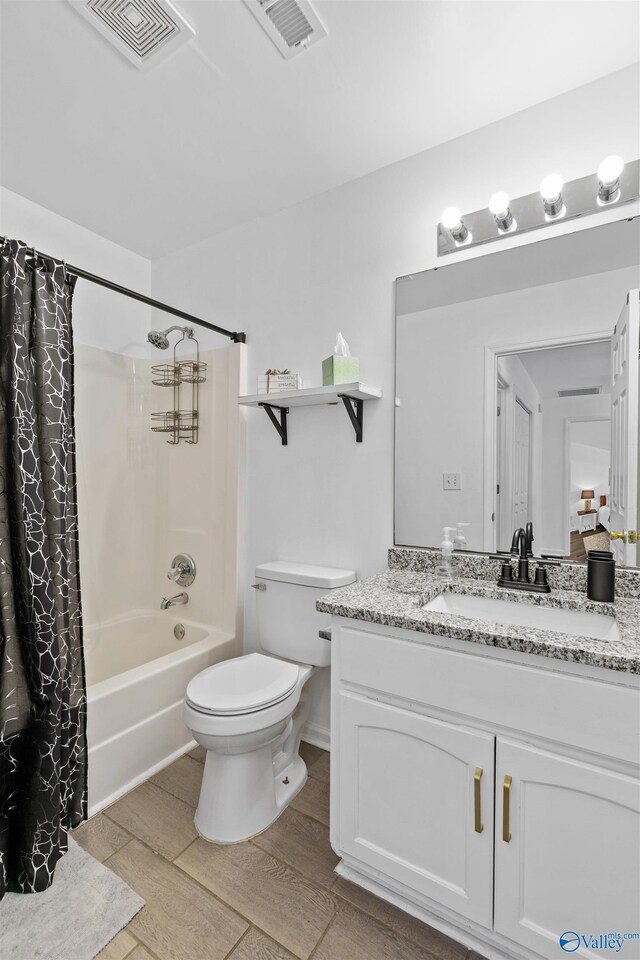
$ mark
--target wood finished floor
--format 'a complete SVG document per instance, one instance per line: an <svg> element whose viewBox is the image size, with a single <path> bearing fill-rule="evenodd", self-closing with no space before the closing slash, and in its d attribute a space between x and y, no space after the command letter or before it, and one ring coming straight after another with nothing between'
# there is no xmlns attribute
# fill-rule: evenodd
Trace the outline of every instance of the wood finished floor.
<svg viewBox="0 0 640 960"><path fill-rule="evenodd" d="M588 531L582 534L578 531L571 531L570 536L570 556L563 558L575 561L587 561L587 549L584 543L585 538L588 538L600 533L607 533L606 529L601 525L597 525L595 530Z"/></svg>
<svg viewBox="0 0 640 960"><path fill-rule="evenodd" d="M192 822L199 792L204 753L200 747L176 761L73 832L73 836L82 847L117 873L145 900L145 907L98 956L98 960L381 960L484 960L477 954L334 873L338 860L329 844L329 753L303 743L300 751L310 771L306 786L271 828L247 843L228 846L212 845L198 838Z"/></svg>

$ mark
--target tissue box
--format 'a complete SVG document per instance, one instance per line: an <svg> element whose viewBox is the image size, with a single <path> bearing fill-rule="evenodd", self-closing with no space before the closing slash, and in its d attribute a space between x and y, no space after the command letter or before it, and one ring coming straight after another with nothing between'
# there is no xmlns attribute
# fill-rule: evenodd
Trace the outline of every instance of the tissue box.
<svg viewBox="0 0 640 960"><path fill-rule="evenodd" d="M359 380L359 362L358 358L333 355L322 361L322 367L323 385L331 385L345 383L355 382Z"/></svg>
<svg viewBox="0 0 640 960"><path fill-rule="evenodd" d="M290 374L272 374L258 377L258 394L265 394L292 391L302 389L302 379L300 375Z"/></svg>

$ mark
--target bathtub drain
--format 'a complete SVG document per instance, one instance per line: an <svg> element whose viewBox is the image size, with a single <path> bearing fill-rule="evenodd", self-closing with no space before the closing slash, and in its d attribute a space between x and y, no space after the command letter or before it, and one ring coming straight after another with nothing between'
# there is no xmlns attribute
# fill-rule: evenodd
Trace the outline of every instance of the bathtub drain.
<svg viewBox="0 0 640 960"><path fill-rule="evenodd" d="M177 623L174 627L173 633L175 638L179 640L183 639L185 635L185 626L181 623Z"/></svg>

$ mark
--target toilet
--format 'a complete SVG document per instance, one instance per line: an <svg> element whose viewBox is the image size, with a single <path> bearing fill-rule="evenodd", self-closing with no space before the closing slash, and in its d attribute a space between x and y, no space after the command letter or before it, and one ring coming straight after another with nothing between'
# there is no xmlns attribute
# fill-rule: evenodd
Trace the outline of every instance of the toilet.
<svg viewBox="0 0 640 960"><path fill-rule="evenodd" d="M315 611L315 600L330 591L356 581L355 571L276 560L256 567L255 576L259 651L216 664L198 673L187 686L183 717L196 742L207 750L195 825L202 838L219 843L236 843L256 835L273 823L307 781L307 769L298 752L302 729L309 715L310 701L304 685L316 670L330 665L330 641L318 632L328 625L328 617Z"/></svg>

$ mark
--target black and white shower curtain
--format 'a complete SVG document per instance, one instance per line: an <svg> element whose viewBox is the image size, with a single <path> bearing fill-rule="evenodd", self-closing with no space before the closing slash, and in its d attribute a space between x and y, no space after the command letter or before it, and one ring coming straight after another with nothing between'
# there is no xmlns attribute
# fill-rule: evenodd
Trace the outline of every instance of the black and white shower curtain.
<svg viewBox="0 0 640 960"><path fill-rule="evenodd" d="M51 883L57 861L67 849L67 830L86 818L86 702L78 557L71 309L74 283L60 262L42 258L17 240L4 240L0 250L0 899L7 890L25 893L43 891Z"/></svg>

